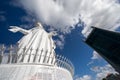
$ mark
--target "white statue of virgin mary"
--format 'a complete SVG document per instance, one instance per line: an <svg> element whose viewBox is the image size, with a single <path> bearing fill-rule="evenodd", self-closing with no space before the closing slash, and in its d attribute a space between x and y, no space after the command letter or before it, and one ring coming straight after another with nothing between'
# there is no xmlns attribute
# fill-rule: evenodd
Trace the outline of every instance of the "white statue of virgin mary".
<svg viewBox="0 0 120 80"><path fill-rule="evenodd" d="M55 36L56 34L56 32L54 31L49 33L45 31L42 25L38 22L39 23L36 23L35 27L29 30L26 30L16 26L11 26L10 25L11 29L8 29L13 32L18 32L18 31L24 34L24 35L18 42L18 51L17 53L18 57L17 62L30 63L34 63L32 62L39 63L44 63L53 64L55 60L55 52L54 50L56 47L52 38L52 36Z"/></svg>

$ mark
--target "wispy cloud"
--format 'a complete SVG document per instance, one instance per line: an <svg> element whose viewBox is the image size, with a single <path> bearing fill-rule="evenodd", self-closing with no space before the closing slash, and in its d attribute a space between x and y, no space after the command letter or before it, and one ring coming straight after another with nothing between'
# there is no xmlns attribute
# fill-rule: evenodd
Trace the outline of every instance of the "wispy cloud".
<svg viewBox="0 0 120 80"><path fill-rule="evenodd" d="M101 28L112 30L115 30L120 24L120 5L118 1L118 0L84 0L19 0L21 1L17 1L22 7L23 8L26 10L29 15L33 15L40 21L44 24L49 25L55 28L60 31L69 33L71 30L71 29L75 28L74 24L78 23L79 19L85 23L85 24L84 28L82 32L86 37L86 34L88 34L90 30L90 26L95 26Z"/></svg>
<svg viewBox="0 0 120 80"><path fill-rule="evenodd" d="M5 17L6 12L4 11L0 11L0 21L3 22L7 20L6 15Z"/></svg>
<svg viewBox="0 0 120 80"><path fill-rule="evenodd" d="M22 16L21 18L21 22L24 23L20 25L20 27L27 28L32 28L37 21L36 20L34 17L27 15L26 16Z"/></svg>
<svg viewBox="0 0 120 80"><path fill-rule="evenodd" d="M64 47L65 42L65 38L64 35L59 35L57 40L55 42L58 48L59 47L61 49L65 48Z"/></svg>
<svg viewBox="0 0 120 80"><path fill-rule="evenodd" d="M90 26L94 26L105 29L114 30L119 27L117 26L120 25L120 14L119 16L120 12L120 4L116 2L118 1L116 0L96 0L92 3L90 3L94 0L89 0L88 2L84 1L84 3L88 3L88 4L87 8L84 4L84 7L81 14L82 14L81 17L82 15L82 20L86 23L86 27L85 25L83 32L82 30L82 33L87 36L88 35L90 30Z"/></svg>
<svg viewBox="0 0 120 80"><path fill-rule="evenodd" d="M92 80L91 76L89 75L84 75L81 77L76 77L76 79L74 80Z"/></svg>
<svg viewBox="0 0 120 80"><path fill-rule="evenodd" d="M118 73L112 68L113 67L108 64L104 66L96 66L91 68L91 70L95 72L96 74L96 80L102 80L102 78L106 77L108 74L113 73L113 74Z"/></svg>
<svg viewBox="0 0 120 80"><path fill-rule="evenodd" d="M93 55L91 58L92 60L101 59L101 56L95 51L94 50Z"/></svg>
<svg viewBox="0 0 120 80"><path fill-rule="evenodd" d="M101 80L107 76L108 75L112 73L114 74L118 73L112 68L113 67L108 64L107 64L103 66L97 66L91 67L91 71L93 71L94 75L88 74L81 76L83 77L76 76L74 80Z"/></svg>
<svg viewBox="0 0 120 80"><path fill-rule="evenodd" d="M26 15L28 16L25 16L21 17L21 21L24 22L31 23L35 22L35 19L33 17Z"/></svg>
<svg viewBox="0 0 120 80"><path fill-rule="evenodd" d="M84 23L82 32L84 36L87 36L91 30L91 26L94 26L105 29L114 30L120 25L120 5L118 1L118 0L82 0L23 0L17 1L19 0L13 0L13 5L23 8L28 14L25 18L25 16L20 19L24 22L29 22L33 21L33 22L37 20L41 22L43 24L50 26L50 29L48 30L56 30L61 32L65 34L66 33L70 33L72 29L74 29L76 24L83 22ZM57 45L61 47L61 49L64 45L65 41L63 40L56 40ZM24 25L20 25L26 27L31 26L31 23L27 26L26 24ZM97 57L95 53L93 58Z"/></svg>
<svg viewBox="0 0 120 80"><path fill-rule="evenodd" d="M103 60L105 60L99 55L100 54L95 51L94 50L91 58L91 60L87 65L87 66L92 65L97 62Z"/></svg>
<svg viewBox="0 0 120 80"><path fill-rule="evenodd" d="M91 61L86 65L89 66L91 71L94 71L92 72L96 75L94 75L96 77L92 77L94 76L92 74L91 77L95 80L101 80L107 76L108 74L113 73L113 74L117 73L113 67L109 64L105 62L101 56L95 51L94 50L93 55L91 58ZM98 63L101 63L101 60L103 62L104 61L105 63L106 64L102 66Z"/></svg>

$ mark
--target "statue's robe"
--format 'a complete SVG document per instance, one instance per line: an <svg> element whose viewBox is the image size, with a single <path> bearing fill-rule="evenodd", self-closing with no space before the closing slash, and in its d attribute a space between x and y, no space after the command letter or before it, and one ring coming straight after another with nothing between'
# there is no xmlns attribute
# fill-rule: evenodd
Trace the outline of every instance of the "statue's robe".
<svg viewBox="0 0 120 80"><path fill-rule="evenodd" d="M23 37L18 41L18 53L17 51L18 58L17 62L30 63L34 62L37 63L45 63L54 64L55 60L55 52L54 50L56 46L54 44L52 37L52 35L44 30L43 27L38 26L36 27L35 27L29 30L17 30L19 31L23 31L21 32L25 33ZM12 29L11 30L12 32Z"/></svg>

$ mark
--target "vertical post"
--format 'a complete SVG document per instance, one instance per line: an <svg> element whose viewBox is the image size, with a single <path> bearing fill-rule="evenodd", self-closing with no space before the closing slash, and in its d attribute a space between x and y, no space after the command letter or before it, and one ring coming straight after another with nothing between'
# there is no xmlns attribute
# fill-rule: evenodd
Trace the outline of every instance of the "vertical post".
<svg viewBox="0 0 120 80"><path fill-rule="evenodd" d="M33 49L31 47L30 52L28 59L28 62L30 62L31 54L32 56L32 51Z"/></svg>
<svg viewBox="0 0 120 80"><path fill-rule="evenodd" d="M65 69L66 60L67 58L65 56L64 61L64 67Z"/></svg>
<svg viewBox="0 0 120 80"><path fill-rule="evenodd" d="M8 60L7 63L11 63L12 62L13 64L13 56L12 52L13 48L11 44L9 50Z"/></svg>
<svg viewBox="0 0 120 80"><path fill-rule="evenodd" d="M60 62L61 60L61 67L64 67L64 58L65 60L64 56L62 56Z"/></svg>
<svg viewBox="0 0 120 80"><path fill-rule="evenodd" d="M10 49L10 55L12 63L15 63L15 53L13 53L13 46L11 44Z"/></svg>
<svg viewBox="0 0 120 80"><path fill-rule="evenodd" d="M14 52L13 56L14 60L13 61L15 64L17 62L18 56L17 52L19 48L16 46L14 46L13 49L13 54Z"/></svg>
<svg viewBox="0 0 120 80"><path fill-rule="evenodd" d="M0 47L0 65L2 61L1 53L2 55L2 47Z"/></svg>
<svg viewBox="0 0 120 80"><path fill-rule="evenodd" d="M61 63L62 57L60 54L59 61L59 67L61 67L62 61Z"/></svg>
<svg viewBox="0 0 120 80"><path fill-rule="evenodd" d="M39 63L41 61L42 53L43 53L43 49L42 49L40 54L39 57Z"/></svg>
<svg viewBox="0 0 120 80"><path fill-rule="evenodd" d="M51 64L54 64L55 66L56 60L55 56L56 56L54 49L52 52L54 53L51 54L52 58Z"/></svg>
<svg viewBox="0 0 120 80"><path fill-rule="evenodd" d="M48 57L47 63L49 63L51 57L51 53L52 53L51 51Z"/></svg>
<svg viewBox="0 0 120 80"><path fill-rule="evenodd" d="M34 62L36 62L36 58L38 57L38 53L39 49L37 47L36 51L33 61Z"/></svg>
<svg viewBox="0 0 120 80"><path fill-rule="evenodd" d="M69 64L68 63L68 59L66 59L66 64ZM67 69L67 65L66 66L65 68Z"/></svg>
<svg viewBox="0 0 120 80"><path fill-rule="evenodd" d="M23 62L24 60L26 47L24 48L23 49L23 53L22 53L20 62Z"/></svg>
<svg viewBox="0 0 120 80"><path fill-rule="evenodd" d="M19 56L18 52L20 48L18 47L17 46L16 53L15 63L19 62L18 61Z"/></svg>
<svg viewBox="0 0 120 80"><path fill-rule="evenodd" d="M43 63L46 63L47 55L48 51L49 50L45 51L45 55L43 56L44 58Z"/></svg>
<svg viewBox="0 0 120 80"><path fill-rule="evenodd" d="M4 54L5 48L4 43L1 48L0 60L0 65L2 62L2 61Z"/></svg>
<svg viewBox="0 0 120 80"><path fill-rule="evenodd" d="M58 55L55 54L55 60L54 65L57 65L58 59Z"/></svg>
<svg viewBox="0 0 120 80"><path fill-rule="evenodd" d="M59 57L61 56L57 55L56 56L56 60L55 65L57 65L59 68Z"/></svg>

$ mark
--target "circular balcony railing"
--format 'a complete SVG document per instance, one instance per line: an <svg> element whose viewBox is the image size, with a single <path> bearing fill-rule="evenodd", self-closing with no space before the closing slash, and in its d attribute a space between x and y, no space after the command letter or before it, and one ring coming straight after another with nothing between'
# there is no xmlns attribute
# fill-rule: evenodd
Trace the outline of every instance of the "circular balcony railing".
<svg viewBox="0 0 120 80"><path fill-rule="evenodd" d="M29 57L26 63L30 64L30 63L34 64L33 63L41 65L51 65L66 69L70 72L73 77L74 73L74 67L70 60L69 60L65 57L60 55L56 55L56 54L53 56L49 55L45 55L48 54L48 51L40 50L41 52L41 54L24 54L20 55L22 56L22 61L20 62L18 61L18 57L21 56L17 54L17 50L16 46L12 46L11 44L11 46L6 48L4 45L1 45L0 48L0 64L11 64L15 63L13 64L17 63L15 64L21 63L23 63L21 62L25 59L24 58L26 55L29 56ZM35 57L34 58L31 63L30 58L31 55ZM39 59L38 58L37 63L35 60L37 56ZM45 54L44 55L42 54L44 51ZM23 53L24 51L26 49L23 49ZM38 51L37 49L36 51Z"/></svg>

